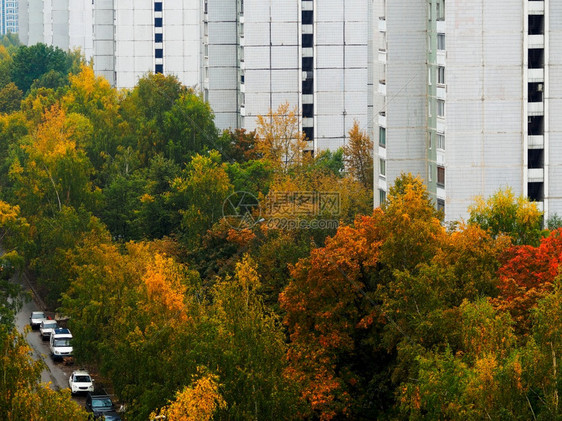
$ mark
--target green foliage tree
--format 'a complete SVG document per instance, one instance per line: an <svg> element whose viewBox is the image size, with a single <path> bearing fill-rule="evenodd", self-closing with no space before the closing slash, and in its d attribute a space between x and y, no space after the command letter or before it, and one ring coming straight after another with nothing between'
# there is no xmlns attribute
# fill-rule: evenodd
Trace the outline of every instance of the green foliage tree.
<svg viewBox="0 0 562 421"><path fill-rule="evenodd" d="M61 48L48 46L44 44L37 44L32 46L21 46L15 52L13 59L13 65L11 69L11 80L16 84L19 89L25 93L29 91L34 81L51 71L55 71L62 75L66 75L77 68L81 60L79 53L65 53Z"/></svg>
<svg viewBox="0 0 562 421"><path fill-rule="evenodd" d="M18 89L16 85L12 82L10 82L0 90L0 113L10 113L15 111L19 109L21 101L23 97L23 92Z"/></svg>

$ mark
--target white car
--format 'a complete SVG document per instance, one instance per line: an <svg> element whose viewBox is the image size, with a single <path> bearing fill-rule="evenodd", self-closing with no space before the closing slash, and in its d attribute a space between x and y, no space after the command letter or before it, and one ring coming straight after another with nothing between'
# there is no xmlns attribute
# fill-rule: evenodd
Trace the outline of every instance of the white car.
<svg viewBox="0 0 562 421"><path fill-rule="evenodd" d="M30 316L30 325L32 329L33 330L37 330L40 326L41 322L46 319L45 313L41 311L33 311Z"/></svg>
<svg viewBox="0 0 562 421"><path fill-rule="evenodd" d="M49 340L51 335L58 326L57 322L54 320L44 320L41 322L40 329L40 333L43 341Z"/></svg>
<svg viewBox="0 0 562 421"><path fill-rule="evenodd" d="M77 370L73 371L69 379L69 387L72 394L75 394L83 392L93 392L94 390L93 380L88 372L84 370Z"/></svg>
<svg viewBox="0 0 562 421"><path fill-rule="evenodd" d="M50 348L53 359L57 360L61 360L67 357L71 357L73 354L73 348L71 343L72 339L71 333L68 329L64 328L58 328L53 331L50 337Z"/></svg>

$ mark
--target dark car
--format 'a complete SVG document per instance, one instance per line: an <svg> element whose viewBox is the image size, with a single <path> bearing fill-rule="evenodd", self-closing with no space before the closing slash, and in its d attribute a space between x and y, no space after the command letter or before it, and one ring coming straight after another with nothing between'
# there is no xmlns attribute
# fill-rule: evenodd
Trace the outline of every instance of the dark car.
<svg viewBox="0 0 562 421"><path fill-rule="evenodd" d="M86 410L92 413L94 419L99 420L103 420L120 421L121 418L117 412L109 395L105 394L96 394L88 393L86 403Z"/></svg>

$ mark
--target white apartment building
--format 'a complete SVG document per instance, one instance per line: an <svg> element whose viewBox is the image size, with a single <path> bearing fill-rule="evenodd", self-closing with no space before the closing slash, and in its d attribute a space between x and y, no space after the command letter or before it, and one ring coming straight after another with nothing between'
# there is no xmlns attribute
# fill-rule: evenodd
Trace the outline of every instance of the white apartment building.
<svg viewBox="0 0 562 421"><path fill-rule="evenodd" d="M371 8L369 0L334 0L319 2L312 0L94 0L21 0L22 42L29 44L44 42L64 49L81 47L88 58L93 57L95 71L120 88L131 88L147 72L174 74L186 85L202 91L214 110L217 127L255 129L257 115L264 114L285 102L297 108L302 116L302 129L311 140L310 149L318 150L343 146L355 119L363 129L370 129L370 99L369 62L372 58L369 42Z"/></svg>
<svg viewBox="0 0 562 421"><path fill-rule="evenodd" d="M379 29L373 35L373 49L378 58L374 65L374 78L380 80L374 96L375 118L379 128L375 130L376 183L379 191L375 196L376 205L384 199L389 185L403 171L421 175L427 182L430 192L449 220L467 217L467 209L477 195L490 196L500 188L511 187L515 193L535 200L548 216L562 211L562 120L558 116L562 110L562 48L557 44L562 38L562 3L549 0L498 0L491 2L470 2L456 0L377 0L374 7Z"/></svg>
<svg viewBox="0 0 562 421"><path fill-rule="evenodd" d="M18 33L18 0L0 0L0 35L4 35L8 33Z"/></svg>
<svg viewBox="0 0 562 421"><path fill-rule="evenodd" d="M93 29L91 0L19 0L19 33L20 41L26 45L41 43L58 47L66 51L80 49L89 60L93 54L93 42L92 29Z"/></svg>
<svg viewBox="0 0 562 421"><path fill-rule="evenodd" d="M253 130L256 126L256 117L287 102L301 111L303 131L311 141L310 148L316 150L342 147L355 119L365 130L370 128L369 62L371 55L369 44L371 7L368 0L335 0L320 2L309 0L280 1L274 0L208 0L204 2L203 75L203 89L216 114L218 127L238 127Z"/></svg>

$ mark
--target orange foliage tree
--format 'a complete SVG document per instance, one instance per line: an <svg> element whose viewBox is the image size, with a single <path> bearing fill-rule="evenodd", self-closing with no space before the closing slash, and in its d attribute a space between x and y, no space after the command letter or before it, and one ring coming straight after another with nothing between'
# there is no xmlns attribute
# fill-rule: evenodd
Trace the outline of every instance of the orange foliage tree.
<svg viewBox="0 0 562 421"><path fill-rule="evenodd" d="M528 326L529 310L534 307L538 300L552 290L554 281L559 272L559 268L562 261L562 228L553 232L546 238L542 239L538 247L527 245L513 247L508 254L510 258L500 269L499 274L500 278L499 287L500 292L499 297L493 301L498 308L510 311L519 328L526 329Z"/></svg>

